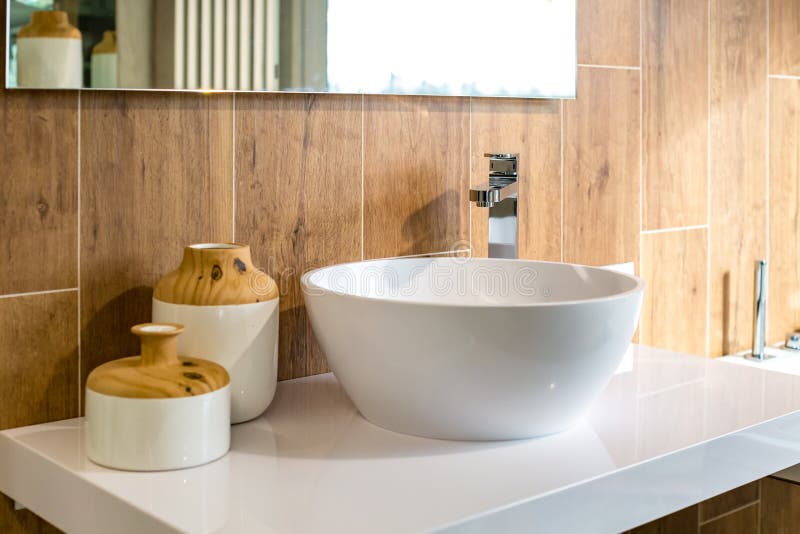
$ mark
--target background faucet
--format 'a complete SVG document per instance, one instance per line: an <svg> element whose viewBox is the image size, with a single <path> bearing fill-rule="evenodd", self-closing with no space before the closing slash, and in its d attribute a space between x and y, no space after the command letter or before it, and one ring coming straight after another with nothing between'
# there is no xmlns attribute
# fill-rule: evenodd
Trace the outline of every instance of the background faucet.
<svg viewBox="0 0 800 534"><path fill-rule="evenodd" d="M767 263L764 259L756 261L755 278L754 318L753 339L753 344L751 354L746 357L757 360L763 360L767 358L765 351L766 341L767 300L768 278Z"/></svg>
<svg viewBox="0 0 800 534"><path fill-rule="evenodd" d="M489 158L489 172L488 181L470 188L470 202L474 202L477 206L489 209L489 229L488 236L489 248L488 252L490 258L518 258L518 153L487 153L483 156Z"/></svg>

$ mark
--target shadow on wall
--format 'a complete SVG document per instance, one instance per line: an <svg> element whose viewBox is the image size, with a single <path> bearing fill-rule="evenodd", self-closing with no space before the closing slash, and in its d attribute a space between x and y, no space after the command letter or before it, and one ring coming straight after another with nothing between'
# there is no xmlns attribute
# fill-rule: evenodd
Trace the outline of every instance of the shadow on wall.
<svg viewBox="0 0 800 534"><path fill-rule="evenodd" d="M403 223L402 230L403 243L411 243L403 250L398 252L397 255L404 255L443 252L453 247L461 234L460 203L467 201L456 191L451 189L444 192L409 215ZM413 190L408 193L413 195Z"/></svg>
<svg viewBox="0 0 800 534"><path fill-rule="evenodd" d="M129 329L136 324L151 321L153 288L146 286L138 286L120 293L100 308L81 329L82 348L81 353L81 380L82 388L90 371L101 364L117 358L139 354L139 340Z"/></svg>

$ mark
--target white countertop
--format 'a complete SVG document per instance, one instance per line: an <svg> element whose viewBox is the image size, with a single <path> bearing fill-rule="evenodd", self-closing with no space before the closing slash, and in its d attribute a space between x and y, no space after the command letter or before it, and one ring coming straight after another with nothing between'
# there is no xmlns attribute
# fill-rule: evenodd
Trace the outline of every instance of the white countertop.
<svg viewBox="0 0 800 534"><path fill-rule="evenodd" d="M622 531L800 462L800 377L634 345L626 361L582 423L567 432L545 438L508 442L448 442L401 435L372 426L357 413L331 373L280 383L275 401L266 414L256 421L234 426L231 452L216 462L194 469L155 473L119 472L96 466L84 457L80 418L0 432L0 490L67 532L141 532L146 531L328 533L452 531L457 532L523 532Z"/></svg>

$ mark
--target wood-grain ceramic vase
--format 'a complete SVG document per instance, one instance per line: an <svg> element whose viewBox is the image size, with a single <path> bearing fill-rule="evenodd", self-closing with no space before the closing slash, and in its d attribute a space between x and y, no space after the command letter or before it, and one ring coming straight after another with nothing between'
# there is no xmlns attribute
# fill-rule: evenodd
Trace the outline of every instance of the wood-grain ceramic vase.
<svg viewBox="0 0 800 534"><path fill-rule="evenodd" d="M102 40L92 48L91 63L91 86L94 88L115 88L118 86L117 79L117 71L118 59L116 37L116 32L112 31L104 31Z"/></svg>
<svg viewBox="0 0 800 534"><path fill-rule="evenodd" d="M238 423L254 419L266 410L274 395L277 382L279 302L277 287L273 279L252 264L249 246L234 243L193 244L185 249L183 260L178 268L161 279L155 287L153 302L153 320L159 322L175 322L185 325L185 334L178 339L178 349L181 354L209 359L224 366L230 374L232 383L231 422Z"/></svg>
<svg viewBox="0 0 800 534"><path fill-rule="evenodd" d="M230 442L230 379L226 370L218 364L202 359L178 356L176 339L183 329L181 324L149 323L134 326L131 330L141 338L141 355L118 359L99 366L90 373L86 386L86 455L94 462L104 466L123 470L150 471L185 468L203 464L219 458L228 451Z"/></svg>
<svg viewBox="0 0 800 534"><path fill-rule="evenodd" d="M37 11L32 14L31 22L19 30L17 37L17 78L19 87L34 88L82 88L83 57L81 32L69 23L67 12L61 11Z"/></svg>

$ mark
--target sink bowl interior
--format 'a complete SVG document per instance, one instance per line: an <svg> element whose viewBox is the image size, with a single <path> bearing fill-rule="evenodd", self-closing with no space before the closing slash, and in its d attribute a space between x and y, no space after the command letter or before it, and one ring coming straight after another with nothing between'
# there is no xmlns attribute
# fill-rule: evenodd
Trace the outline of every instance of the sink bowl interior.
<svg viewBox="0 0 800 534"><path fill-rule="evenodd" d="M443 305L450 304L478 306L494 305L517 306L567 303L616 297L638 290L643 283L638 278L601 268L550 262L528 262L516 260L485 260L450 258L420 258L396 260L378 260L337 265L309 273L304 280L306 289L372 299L383 299L423 304Z"/></svg>

